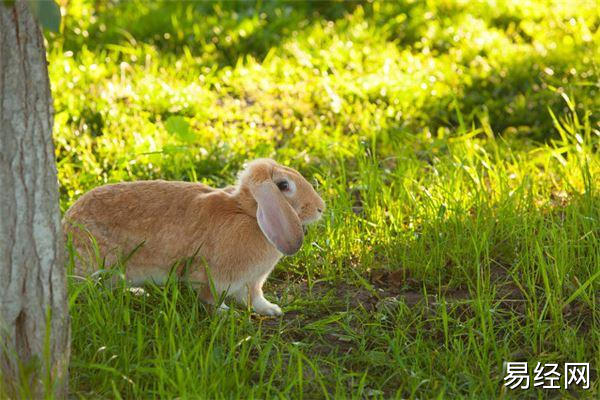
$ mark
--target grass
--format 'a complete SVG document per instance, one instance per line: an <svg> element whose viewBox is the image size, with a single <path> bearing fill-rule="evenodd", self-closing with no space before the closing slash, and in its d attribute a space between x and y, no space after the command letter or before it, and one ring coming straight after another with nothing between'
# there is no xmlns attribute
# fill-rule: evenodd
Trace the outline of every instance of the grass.
<svg viewBox="0 0 600 400"><path fill-rule="evenodd" d="M315 184L329 206L323 221L311 229L299 254L283 259L266 284L266 296L282 305L283 318L262 318L240 307L220 316L198 302L190 287L172 282L141 294L88 281L69 280L72 323L71 392L77 398L593 398L599 397L600 333L600 213L599 98L600 15L595 2L510 1L484 2L449 0L437 2L329 2L297 3L60 1L66 13L61 35L48 34L49 67L56 112L54 131L63 212L84 191L108 182L155 178L196 181L218 186L230 183L245 160L266 155L297 168ZM505 361L528 361L531 372L537 363L591 362L591 389L509 391L503 384Z"/></svg>

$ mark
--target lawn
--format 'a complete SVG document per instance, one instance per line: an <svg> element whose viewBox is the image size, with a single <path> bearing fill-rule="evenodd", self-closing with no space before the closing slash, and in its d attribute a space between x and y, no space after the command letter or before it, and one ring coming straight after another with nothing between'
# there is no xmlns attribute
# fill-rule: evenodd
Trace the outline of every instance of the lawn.
<svg viewBox="0 0 600 400"><path fill-rule="evenodd" d="M69 302L72 321L71 393L78 398L594 398L600 397L600 179L600 9L595 1L462 0L374 2L176 2L59 0L64 14L61 34L47 33L50 78L55 108L54 134L63 213L81 194L104 183L145 179L185 180L220 186L232 183L245 160L269 156L304 173L328 203L324 218L309 230L299 254L282 259L265 286L266 297L282 306L284 317L261 317L239 306L222 315L200 303L188 285L170 282L164 287L149 287L141 294L71 277ZM533 369L538 364L590 363L590 386L553 389L533 388ZM510 389L504 385L505 362L529 362L531 389Z"/></svg>

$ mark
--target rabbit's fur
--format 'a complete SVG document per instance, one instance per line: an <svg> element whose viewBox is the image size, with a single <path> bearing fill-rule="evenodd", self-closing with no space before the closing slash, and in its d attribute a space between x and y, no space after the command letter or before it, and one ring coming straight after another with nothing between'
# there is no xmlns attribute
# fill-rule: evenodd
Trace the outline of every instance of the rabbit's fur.
<svg viewBox="0 0 600 400"><path fill-rule="evenodd" d="M184 276L184 263L175 263L185 259L192 260L185 274L205 302L214 303L214 294L220 295L224 292L245 304L248 300L256 312L268 315L281 315L281 309L264 298L261 287L283 254L293 255L301 246L303 238L303 226L320 218L325 208L324 202L309 183L295 170L278 164L270 159L260 159L249 162L239 175L237 185L219 189L196 183L174 182L159 180L112 184L99 187L87 192L70 207L63 220L64 233L72 235L73 245L81 259L76 264L76 273L87 275L93 271L95 257L92 236L106 264L114 264L121 257L130 255L125 267L125 277L134 286L149 280L160 282L166 280L174 265L177 276Z"/></svg>

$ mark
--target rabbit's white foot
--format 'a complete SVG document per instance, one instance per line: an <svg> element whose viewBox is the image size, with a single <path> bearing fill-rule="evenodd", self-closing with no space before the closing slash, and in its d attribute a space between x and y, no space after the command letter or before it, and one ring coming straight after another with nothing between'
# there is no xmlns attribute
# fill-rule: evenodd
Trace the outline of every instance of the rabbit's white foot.
<svg viewBox="0 0 600 400"><path fill-rule="evenodd" d="M279 316L283 314L281 308L277 305L270 302L263 297L258 297L253 300L253 307L256 312L262 315Z"/></svg>
<svg viewBox="0 0 600 400"><path fill-rule="evenodd" d="M219 313L223 313L228 311L229 309L229 305L228 307L225 303L221 303L218 307L216 311Z"/></svg>

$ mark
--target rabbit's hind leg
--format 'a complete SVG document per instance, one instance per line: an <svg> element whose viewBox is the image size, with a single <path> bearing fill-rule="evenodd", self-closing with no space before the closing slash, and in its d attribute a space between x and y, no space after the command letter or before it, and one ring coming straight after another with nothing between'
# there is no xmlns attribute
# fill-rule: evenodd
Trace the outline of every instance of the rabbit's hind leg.
<svg viewBox="0 0 600 400"><path fill-rule="evenodd" d="M206 274L202 271L195 271L190 273L188 278L192 286L198 295L201 301L207 304L215 305L218 299L215 299L215 295L219 294L218 292L213 294L213 289L212 291L208 282L207 283ZM220 302L217 311L219 312L226 311L230 308L223 302Z"/></svg>
<svg viewBox="0 0 600 400"><path fill-rule="evenodd" d="M238 303L246 307L252 304L249 294L248 285L244 285L236 291L231 294Z"/></svg>

